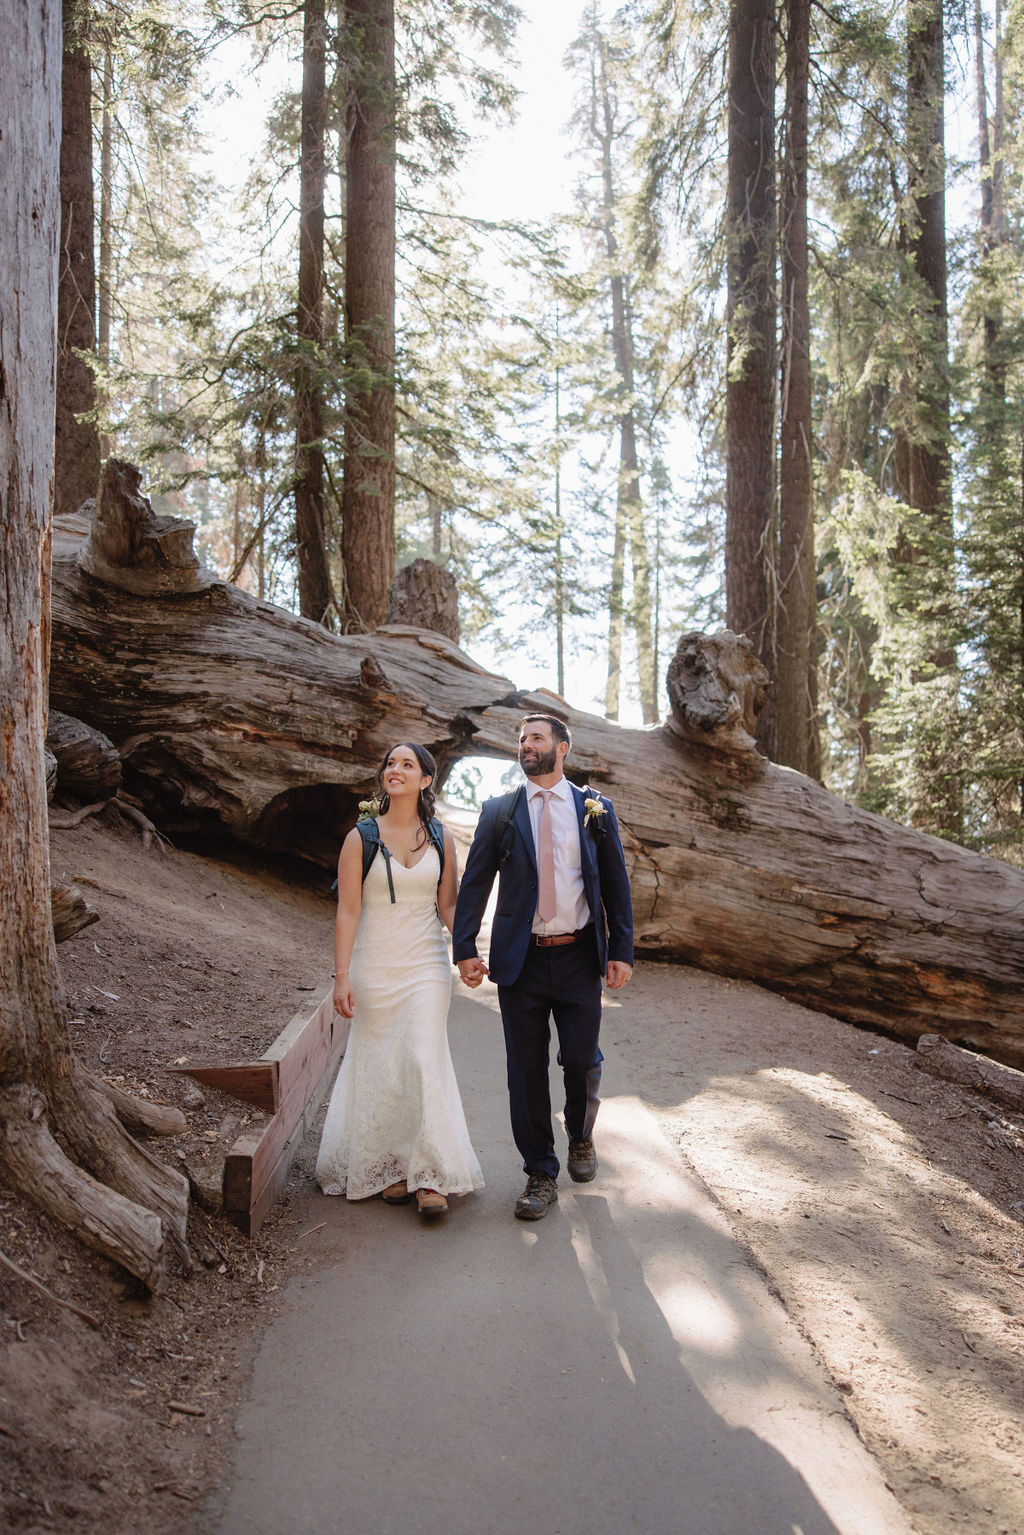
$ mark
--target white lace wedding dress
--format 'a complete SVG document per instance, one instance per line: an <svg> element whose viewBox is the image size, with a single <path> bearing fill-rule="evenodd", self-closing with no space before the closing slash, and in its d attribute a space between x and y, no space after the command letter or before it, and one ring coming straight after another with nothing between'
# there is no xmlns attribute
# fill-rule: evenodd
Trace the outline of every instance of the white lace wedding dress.
<svg viewBox="0 0 1024 1535"><path fill-rule="evenodd" d="M357 1200L375 1195L404 1178L410 1189L427 1186L445 1194L463 1194L484 1186L480 1166L471 1144L449 1050L446 1025L451 992L451 964L436 907L439 859L432 845L411 869L391 860L396 903L391 903L385 856L378 851L363 883L362 910L349 970L356 1002L350 1038L328 1108L315 1174L323 1193Z"/></svg>

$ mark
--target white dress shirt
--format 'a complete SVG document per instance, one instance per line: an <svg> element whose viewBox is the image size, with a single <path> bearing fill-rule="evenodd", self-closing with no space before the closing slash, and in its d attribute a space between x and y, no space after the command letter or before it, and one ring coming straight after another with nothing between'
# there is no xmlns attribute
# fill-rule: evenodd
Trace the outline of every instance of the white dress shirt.
<svg viewBox="0 0 1024 1535"><path fill-rule="evenodd" d="M592 919L582 877L579 821L570 785L563 776L549 789L554 866L556 908L554 916L545 923L535 911L532 932L540 934L561 934L574 932L586 926ZM541 787L528 780L526 794L539 869L539 825L543 800Z"/></svg>

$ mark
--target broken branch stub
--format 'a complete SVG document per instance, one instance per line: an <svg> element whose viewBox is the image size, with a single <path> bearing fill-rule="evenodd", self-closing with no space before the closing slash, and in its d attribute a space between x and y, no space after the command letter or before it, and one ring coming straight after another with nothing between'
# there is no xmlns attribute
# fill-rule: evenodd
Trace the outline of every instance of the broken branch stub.
<svg viewBox="0 0 1024 1535"><path fill-rule="evenodd" d="M152 595L197 592L211 584L212 576L202 568L192 546L196 525L176 518L156 516L148 499L140 492L141 472L129 463L111 457L103 466L89 535L78 556L81 569L93 577L126 591Z"/></svg>

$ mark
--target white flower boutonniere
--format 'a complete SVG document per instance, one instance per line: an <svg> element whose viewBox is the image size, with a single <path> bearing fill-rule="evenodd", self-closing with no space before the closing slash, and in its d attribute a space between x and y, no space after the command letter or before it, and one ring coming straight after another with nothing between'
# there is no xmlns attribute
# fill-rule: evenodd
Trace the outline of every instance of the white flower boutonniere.
<svg viewBox="0 0 1024 1535"><path fill-rule="evenodd" d="M604 831L604 819L606 808L598 797L587 797L584 801L585 810L584 827L594 825L595 830Z"/></svg>
<svg viewBox="0 0 1024 1535"><path fill-rule="evenodd" d="M374 798L358 802L359 821L375 818L381 813L381 804L378 799Z"/></svg>

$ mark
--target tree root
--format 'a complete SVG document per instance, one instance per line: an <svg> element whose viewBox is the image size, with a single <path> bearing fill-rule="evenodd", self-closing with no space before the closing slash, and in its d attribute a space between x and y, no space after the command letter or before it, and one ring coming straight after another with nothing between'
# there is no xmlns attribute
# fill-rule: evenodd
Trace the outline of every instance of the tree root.
<svg viewBox="0 0 1024 1535"><path fill-rule="evenodd" d="M182 1174L169 1168L131 1137L117 1116L106 1086L76 1061L68 1077L54 1085L50 1108L69 1153L103 1183L160 1217L184 1267L190 1271L192 1266L186 1240L189 1188Z"/></svg>
<svg viewBox="0 0 1024 1535"><path fill-rule="evenodd" d="M130 820L141 829L143 848L148 849L155 839L158 848L162 854L166 840L151 820L146 816L142 810L124 796L119 794L110 802L123 818Z"/></svg>
<svg viewBox="0 0 1024 1535"><path fill-rule="evenodd" d="M118 1087L91 1073L87 1073L98 1087L110 1100L118 1119L134 1135L141 1133L165 1136L172 1136L184 1133L187 1128L187 1121L181 1110L173 1106L151 1103L130 1094Z"/></svg>
<svg viewBox="0 0 1024 1535"><path fill-rule="evenodd" d="M131 797L120 790L116 796L84 806L74 811L64 811L50 807L48 815L50 829L64 830L77 828L89 817L100 813L110 806L125 819L130 821L141 830L143 847L147 849L155 842L162 853L167 840Z"/></svg>
<svg viewBox="0 0 1024 1535"><path fill-rule="evenodd" d="M124 1267L152 1291L159 1291L164 1281L164 1224L160 1216L102 1183L71 1161L55 1140L46 1119L46 1105L40 1093L21 1084L0 1095L0 1159L15 1187L45 1212L72 1230L85 1244ZM114 1118L110 1104L104 1100L109 1115Z"/></svg>
<svg viewBox="0 0 1024 1535"><path fill-rule="evenodd" d="M74 811L55 810L51 805L48 814L49 829L75 829L87 818L104 810L110 804L114 802L110 799L97 802L83 806Z"/></svg>

